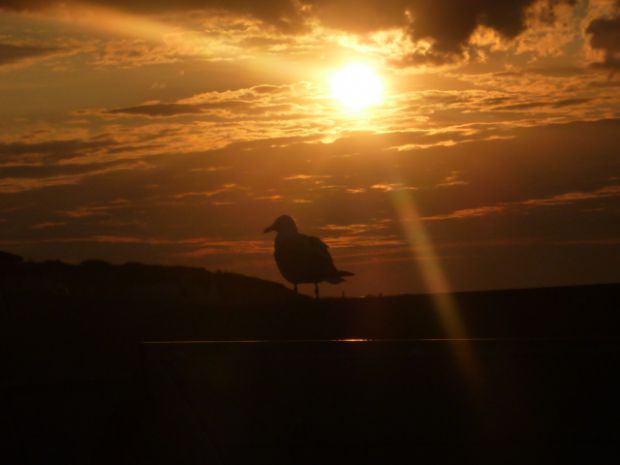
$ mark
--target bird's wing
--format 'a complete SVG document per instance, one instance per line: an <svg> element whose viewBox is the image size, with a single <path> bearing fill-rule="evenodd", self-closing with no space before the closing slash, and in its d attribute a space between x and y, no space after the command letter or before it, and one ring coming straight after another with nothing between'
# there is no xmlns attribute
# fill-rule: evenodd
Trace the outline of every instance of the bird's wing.
<svg viewBox="0 0 620 465"><path fill-rule="evenodd" d="M311 259L316 263L317 267L320 266L323 271L328 272L335 270L332 257L328 249L328 245L323 242L319 238L300 234L300 240L304 240L304 248L312 255Z"/></svg>
<svg viewBox="0 0 620 465"><path fill-rule="evenodd" d="M323 242L323 241L316 237L299 234L300 239L304 240L306 243L308 248L314 250L312 251L318 255L322 255L330 259L331 259L328 249L328 245Z"/></svg>
<svg viewBox="0 0 620 465"><path fill-rule="evenodd" d="M301 234L297 234L289 237L282 241L276 251L276 259L283 273L295 278L290 280L294 282L312 282L321 281L337 273L327 245L318 238Z"/></svg>

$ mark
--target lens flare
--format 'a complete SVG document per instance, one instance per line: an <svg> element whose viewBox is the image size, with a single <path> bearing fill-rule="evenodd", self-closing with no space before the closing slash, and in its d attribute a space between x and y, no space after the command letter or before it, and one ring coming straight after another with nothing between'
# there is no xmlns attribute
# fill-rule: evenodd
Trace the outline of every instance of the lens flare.
<svg viewBox="0 0 620 465"><path fill-rule="evenodd" d="M438 259L432 242L420 218L411 193L407 191L394 191L393 196L393 203L398 215L410 247L413 251L422 252L430 258L420 263L420 270L428 291L433 296L434 304L438 317L447 337L452 340L454 353L460 367L470 384L478 387L480 379L480 369L474 355L472 348L468 342L468 335L456 302L452 295L449 283Z"/></svg>

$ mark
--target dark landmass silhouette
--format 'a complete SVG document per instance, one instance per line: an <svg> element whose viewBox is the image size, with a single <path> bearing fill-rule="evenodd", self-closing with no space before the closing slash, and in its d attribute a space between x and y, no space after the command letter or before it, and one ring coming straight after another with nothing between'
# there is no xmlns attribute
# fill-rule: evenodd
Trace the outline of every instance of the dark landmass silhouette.
<svg viewBox="0 0 620 465"><path fill-rule="evenodd" d="M211 272L201 268L130 263L115 265L98 260L87 260L76 266L58 261L28 262L15 255L2 252L0 256L0 315L18 320L25 316L53 318L68 315L83 320L94 319L101 325L115 321L130 322L137 332L131 336L137 339L212 338L218 339L269 338L284 339L307 338L435 338L452 336L443 325L432 294L315 299L297 294L282 284L228 272ZM468 337L528 337L559 338L616 337L617 327L613 325L620 310L620 284L594 285L464 292L456 292L452 296ZM32 321L33 328L22 328L26 332L65 331Z"/></svg>
<svg viewBox="0 0 620 465"><path fill-rule="evenodd" d="M431 294L319 300L299 295L279 284L235 274L192 268L136 264L114 265L95 260L72 266L59 262L30 263L13 254L0 253L0 429L2 462L14 464L65 463L132 463L136 464L235 463L398 463L418 460L455 463L608 463L620 449L620 382L616 373L620 350L620 284L454 293L453 299L469 340L453 342ZM478 365L477 374L468 374L459 355L468 350ZM344 339L371 339L365 342L348 342Z"/></svg>
<svg viewBox="0 0 620 465"><path fill-rule="evenodd" d="M292 292L280 284L239 274L219 271L211 272L201 268L176 266L149 265L135 262L131 262L121 265L114 265L101 260L87 260L77 265L67 264L60 261L26 262L16 255L0 252L0 291L6 298L17 299L21 296L28 298L34 296L62 296L79 299L89 298L94 299L140 302L158 301L179 304L208 304L273 303L290 300L292 296Z"/></svg>

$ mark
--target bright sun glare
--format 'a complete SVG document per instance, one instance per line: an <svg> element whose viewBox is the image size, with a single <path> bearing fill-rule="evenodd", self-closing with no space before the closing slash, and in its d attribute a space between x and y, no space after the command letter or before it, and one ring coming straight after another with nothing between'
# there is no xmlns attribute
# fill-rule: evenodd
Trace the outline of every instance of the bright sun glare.
<svg viewBox="0 0 620 465"><path fill-rule="evenodd" d="M335 72L332 76L330 81L331 93L332 97L338 100L348 111L360 111L382 102L384 87L381 79L373 69L373 68L365 64L351 64Z"/></svg>

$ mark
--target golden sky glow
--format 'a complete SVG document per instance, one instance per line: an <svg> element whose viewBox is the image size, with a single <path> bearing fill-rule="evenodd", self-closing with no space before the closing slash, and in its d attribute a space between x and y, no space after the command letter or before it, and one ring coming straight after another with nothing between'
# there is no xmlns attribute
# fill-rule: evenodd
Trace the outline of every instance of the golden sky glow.
<svg viewBox="0 0 620 465"><path fill-rule="evenodd" d="M280 213L294 215L302 231L326 238L340 267L357 273L344 287L326 287L325 293L367 294L619 281L620 168L617 141L620 130L620 3L616 0L479 0L356 1L302 0L235 1L181 0L174 2L0 0L0 248L36 259L138 261L195 265L229 270L280 280L271 255L272 242L259 232Z"/></svg>

